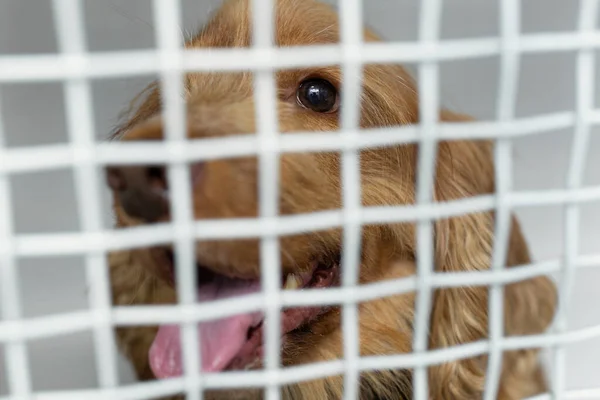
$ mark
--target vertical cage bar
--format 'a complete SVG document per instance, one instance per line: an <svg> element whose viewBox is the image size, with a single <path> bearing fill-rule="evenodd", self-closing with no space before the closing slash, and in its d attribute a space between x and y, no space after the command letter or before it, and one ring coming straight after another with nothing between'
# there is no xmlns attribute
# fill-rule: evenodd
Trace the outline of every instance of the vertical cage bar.
<svg viewBox="0 0 600 400"><path fill-rule="evenodd" d="M518 91L520 56L517 50L517 44L520 32L520 0L505 0L500 3L501 55L500 68L499 91L497 107L497 120L501 123L510 123L514 119L515 107ZM512 143L510 138L496 139L494 148L496 197L494 238L491 262L491 270L500 271L505 268L511 224L511 210L507 203L507 195L512 188ZM500 284L492 284L490 288L488 302L488 325L490 345L485 386L484 399L491 400L496 399L502 370L502 363L503 353L501 348L504 332L504 287Z"/></svg>
<svg viewBox="0 0 600 400"><path fill-rule="evenodd" d="M276 224L279 211L279 178L280 162L278 146L278 121L275 77L273 71L257 71L254 78L256 123L257 134L259 141L259 214L266 224ZM280 370L281 306L280 292L281 288L281 268L279 238L275 236L261 237L261 280L262 290L265 296L265 321L264 325L265 357L265 368L271 376L270 383L265 389L266 400L278 400L280 396L280 388L276 381ZM272 0L253 0L253 47L266 50L275 46L274 27L277 3Z"/></svg>
<svg viewBox="0 0 600 400"><path fill-rule="evenodd" d="M590 140L591 128L590 118L594 107L595 67L595 60L594 49L585 48L579 51L577 57L576 84L577 88L575 133L571 153L566 185L566 190L576 190L582 187ZM558 333L565 333L568 329L568 310L579 248L580 211L578 203L567 203L565 207L564 256L558 291L559 305L555 322L555 328ZM566 398L566 350L564 344L560 344L554 348L554 371L552 385L552 398L557 400ZM579 24L580 34L594 32L600 4L600 0L582 0L580 5Z"/></svg>
<svg viewBox="0 0 600 400"><path fill-rule="evenodd" d="M360 49L363 42L362 0L340 0L338 4L340 9L340 38L343 51L340 125L344 140L349 144L357 141L359 136L363 65L360 59ZM341 261L342 283L343 287L353 287L358 284L360 272L361 242L361 185L360 152L355 149L343 150L341 157L341 172L343 215L343 232ZM345 367L344 382L344 400L354 400L359 398L360 376L358 366L360 355L360 327L357 301L353 298L345 299L342 311L343 350Z"/></svg>
<svg viewBox="0 0 600 400"><path fill-rule="evenodd" d="M433 189L435 181L437 153L437 143L436 134L439 117L439 66L436 61L420 62L419 69L419 100L420 132L417 173L416 200L417 204L427 204L432 202L434 194ZM431 218L426 218L417 221L417 289L415 303L415 317L413 337L413 353L426 353L428 349L432 295L431 284L431 276L434 270L433 225ZM438 39L441 22L442 4L441 0L424 0L422 4L419 30L420 42L423 46L435 46ZM414 369L413 384L413 399L418 400L428 400L429 396L428 377L428 366L419 366Z"/></svg>
<svg viewBox="0 0 600 400"><path fill-rule="evenodd" d="M55 18L63 57L72 64L74 73L65 84L70 139L77 158L74 168L81 225L84 232L93 233L101 230L98 180L95 171L94 134L90 84L75 72L87 64L85 37L80 0L54 0ZM171 151L183 153L185 142L185 106L179 36L180 3L169 0L154 0L157 38L161 52L162 89L165 100L165 128L167 139L180 146ZM272 72L256 73L257 129L260 145L260 214L266 224L277 224L278 207L279 151L275 77ZM91 286L90 297L94 327L95 348L100 386L105 389L97 398L109 398L110 389L118 385L115 366L108 278L104 251L86 255L87 276ZM359 0L341 0L341 21L344 85L341 125L346 143L354 143L358 138L362 67L360 55L362 9ZM192 213L189 169L187 164L174 163L169 167L176 236L178 291L181 304L193 304L195 300L194 242L192 238ZM261 239L261 266L266 318L265 364L273 383L267 386L267 399L279 399L280 337L280 258L278 238L274 236ZM420 106L422 135L419 150L417 203L432 202L437 142L436 136L439 98L439 69L436 63L425 61L420 66ZM341 159L344 209L343 285L352 286L358 283L361 239L361 221L360 154L355 150L345 150ZM567 182L568 190L581 188L593 115L595 58L595 46L579 51L577 69L577 124ZM13 326L19 329L20 306L8 175L0 174L0 292L3 318L16 322ZM497 119L502 123L512 122L518 81L519 0L502 0L502 64ZM431 276L434 264L431 220L422 219L417 226L418 262L418 284L413 351L423 353L427 351L431 298ZM511 189L511 141L499 138L495 148L497 190L496 221L491 268L500 271L505 265L511 212L507 197ZM489 309L490 351L485 399L493 399L497 394L502 365L503 317L503 286L493 283L490 288ZM343 318L346 399L358 399L360 358L358 309L354 298L345 299ZM578 251L579 211L577 203L565 206L565 253L557 328L562 334L567 331L567 308ZM6 356L12 400L32 397L25 340L7 342ZM196 324L188 322L182 330L188 399L201 397L202 382L198 362L199 351ZM272 0L254 0L254 46L266 49L274 43ZM441 1L424 0L421 27L421 39L424 46L435 46L438 36ZM553 398L572 398L565 386L565 349L559 344L555 358L555 378L552 384ZM581 0L580 32L593 31L598 8L598 0ZM427 365L415 369L414 388L416 399L428 399ZM0 104L0 150L3 144L2 117ZM56 395L43 393L39 398L56 398Z"/></svg>
<svg viewBox="0 0 600 400"><path fill-rule="evenodd" d="M14 323L18 333L21 327L22 310L21 303L20 284L18 275L16 257L14 251L14 225L12 213L12 201L11 188L8 173L0 172L0 300L2 320ZM26 341L22 338L3 343L5 350L4 359L0 361L5 363L9 393L11 400L23 400L30 399L32 391L30 369ZM6 143L1 93L0 91L0 150L4 150Z"/></svg>
<svg viewBox="0 0 600 400"><path fill-rule="evenodd" d="M178 154L182 153L187 141L187 127L185 97L184 74L182 63L183 46L180 40L180 28L182 11L180 0L153 0L153 14L156 30L156 38L161 64L160 88L163 101L163 111L164 140L171 144L170 150ZM190 169L188 164L176 162L168 164L168 175L172 221L176 239L174 243L176 280L179 305L193 305L196 301L196 276L193 225L194 221ZM203 398L202 379L200 372L200 360L199 331L195 322L182 323L181 339L186 396L186 400L198 400Z"/></svg>
<svg viewBox="0 0 600 400"><path fill-rule="evenodd" d="M84 78L74 76L64 84L67 109L67 121L69 138L77 160L74 169L77 205L81 231L85 233L99 233L102 229L102 220L100 198L100 185L96 169L95 150L94 120L90 82ZM107 399L112 397L110 390L118 385L116 362L116 349L111 321L111 311L110 288L106 255L103 251L86 255L85 261L90 307L94 320L94 337L96 365L99 385ZM81 0L54 0L53 6L55 26L61 53L75 65L86 66L86 37Z"/></svg>

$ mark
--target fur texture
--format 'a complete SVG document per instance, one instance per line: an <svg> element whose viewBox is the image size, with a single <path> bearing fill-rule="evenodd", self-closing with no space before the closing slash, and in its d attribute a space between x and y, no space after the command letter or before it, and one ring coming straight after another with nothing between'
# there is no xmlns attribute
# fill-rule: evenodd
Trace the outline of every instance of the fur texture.
<svg viewBox="0 0 600 400"><path fill-rule="evenodd" d="M202 138L255 133L255 118L252 73L189 73L186 78L189 138ZM287 215L333 209L341 207L340 156L336 153L284 154L280 159L280 214ZM195 219L257 217L257 160L252 157L205 162L203 183L193 188ZM492 143L486 141L447 141L438 145L434 197L441 202L495 192ZM418 123L418 96L414 82L400 65L367 65L364 69L360 124L364 129ZM484 287L457 287L434 291L430 330L431 350L481 340L488 336L488 289ZM478 212L435 221L435 263L437 272L488 270L493 243L494 213ZM418 146L412 144L361 151L362 205L371 206L409 204L414 202ZM415 273L416 245L415 226L411 223L364 226L362 236L360 283L367 283L410 276ZM411 352L414 294L404 294L363 303L359 306L361 355L385 355ZM164 304L175 302L176 293L155 273L161 266L150 248L110 254L113 301L115 305ZM278 0L276 12L276 43L281 46L335 43L339 40L337 15L330 7L311 0ZM556 302L554 285L544 276L505 286L505 335L541 334L552 321ZM297 85L308 76L327 79L343 91L339 66L277 71L279 130L285 133L297 131L333 131L338 129L338 113L320 114L298 107L295 96ZM339 309L334 309L306 328L289 334L281 356L285 366L337 359L343 356ZM430 399L480 399L484 389L487 358L483 356L446 362L429 368ZM204 29L188 42L189 47L249 47L252 27L248 0L230 0L217 11ZM241 277L258 277L260 262L258 240L197 242L196 251L199 262L221 273ZM546 391L537 348L504 353L498 399L514 400ZM340 228L285 237L280 240L283 273L305 269L313 258L331 259L339 255L343 240ZM114 134L120 140L155 140L163 138L159 87L153 84L142 94L125 121ZM412 399L411 370L367 372L361 376L361 399ZM147 327L117 329L121 349L132 362L140 380L154 379L148 363L148 350L157 329ZM343 393L343 377L334 377L291 385L282 389L283 399L339 399ZM517 221L513 218L507 266L530 263L528 250ZM212 399L261 399L261 391L211 392L205 396ZM114 205L118 227L132 227L142 222L126 214L115 195ZM469 121L468 117L443 110L440 117L442 121ZM365 40L377 41L375 34L365 30Z"/></svg>

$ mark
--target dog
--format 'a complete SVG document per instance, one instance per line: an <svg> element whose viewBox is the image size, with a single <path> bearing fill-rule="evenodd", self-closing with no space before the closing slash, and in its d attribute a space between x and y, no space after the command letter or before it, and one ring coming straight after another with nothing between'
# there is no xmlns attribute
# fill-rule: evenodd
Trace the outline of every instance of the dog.
<svg viewBox="0 0 600 400"><path fill-rule="evenodd" d="M257 133L252 72L234 72L188 73L185 77L187 136L192 139L252 134ZM282 133L338 130L342 92L342 72L339 66L276 71L278 124ZM258 161L254 156L191 163L194 219L254 218L258 216ZM342 208L341 155L336 152L282 154L279 160L279 215L293 215ZM257 292L260 286L260 252L258 239L197 241L194 248L197 263L199 302ZM158 246L114 252L109 255L113 305L168 304L176 302L173 264L175 255L171 245ZM323 289L340 285L342 230L337 228L280 237L282 286L286 290ZM493 143L485 140L451 140L438 143L433 192L434 202L446 202L495 192ZM281 361L285 367L343 358L343 338L340 307L298 307L281 311L282 340ZM489 270L494 239L495 214L485 210L434 221L434 262L437 273ZM364 207L415 204L418 144L404 144L360 150L361 201ZM112 190L117 229L168 221L172 212L167 195L168 187L164 166L111 166L106 175ZM415 82L401 65L364 65L361 97L360 128L373 128L410 125L419 123L418 95ZM428 348L439 349L486 339L488 335L488 286L468 286L433 290ZM262 368L262 314L257 312L199 324L202 370L212 372ZM416 274L416 228L414 223L392 223L363 226L361 236L359 284L411 277ZM362 303L358 306L360 354L368 357L412 352L415 293L404 293ZM177 326L117 328L116 335L121 350L132 363L140 380L163 379L182 375L181 352ZM275 0L275 42L282 47L339 43L339 21L335 9L314 0ZM557 300L554 284L544 275L504 286L504 328L506 336L540 334L552 323ZM427 368L430 399L481 399L484 392L488 356L448 361ZM185 44L187 48L236 48L252 46L251 5L249 0L228 0L216 11L202 30ZM547 391L538 348L504 352L497 399L519 399ZM139 97L111 138L123 141L152 141L164 139L160 86L154 82ZM412 399L412 373L411 369L366 371L360 374L359 393L361 399ZM343 394L343 375L282 386L283 399L340 399ZM512 216L506 266L526 265L532 261L517 219ZM207 399L261 399L262 389L205 391ZM446 122L471 122L471 117L443 109L438 120ZM373 32L365 28L364 37L368 43L380 40Z"/></svg>

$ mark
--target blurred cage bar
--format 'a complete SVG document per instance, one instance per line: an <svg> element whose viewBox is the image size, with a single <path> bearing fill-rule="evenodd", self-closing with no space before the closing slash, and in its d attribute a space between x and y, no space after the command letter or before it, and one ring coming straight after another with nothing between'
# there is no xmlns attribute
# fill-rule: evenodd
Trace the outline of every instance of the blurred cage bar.
<svg viewBox="0 0 600 400"><path fill-rule="evenodd" d="M6 147L0 103L0 271L1 297L0 344L4 349L9 394L0 400L141 399L185 391L189 399L202 399L202 390L229 387L265 387L267 400L280 399L280 385L338 374L345 374L344 399L358 399L358 373L377 368L414 368L414 399L428 400L427 366L449 360L489 354L485 400L496 398L503 350L540 346L555 349L550 393L536 399L600 399L600 389L566 391L564 344L600 336L600 326L569 331L564 312L575 268L600 265L600 255L580 257L577 251L580 204L600 200L600 187L583 187L582 179L592 127L600 123L600 109L594 109L595 52L600 46L600 32L597 27L599 0L581 0L578 32L522 35L520 27L520 0L500 0L500 35L496 37L440 41L439 36L443 0L421 0L419 40L415 42L362 43L363 5L360 0L339 0L341 44L286 49L274 47L272 0L253 0L254 48L183 51L179 27L182 10L178 0L153 0L157 48L153 50L88 53L81 0L53 0L53 12L60 54L0 56L0 83L56 81L64 83L69 140L67 144L14 149ZM185 143L181 74L191 71L254 70L259 132L254 137L230 138ZM97 78L128 77L158 72L164 101L166 142L153 144L95 143L90 81ZM144 164L150 162L168 163L175 214L172 223L118 231L102 228L98 167L114 164ZM333 64L343 65L344 92L340 132L278 135L273 70ZM260 158L260 217L255 220L192 221L187 161L257 154ZM194 304L193 240L198 239L256 237L262 236L261 252L263 292L215 309L213 305ZM106 263L107 251L167 242L175 242L180 304L172 307L112 308ZM17 173L65 168L74 170L81 229L73 233L19 234L14 233L9 176ZM89 285L90 310L28 319L23 318L16 275L16 260L21 256L84 255ZM196 322L213 317L263 309L267 318L265 370L200 376L197 357ZM288 152L340 151L342 155L343 209L298 216L277 216L278 155ZM184 324L184 378L119 386L113 330L114 326L167 322ZM343 226L343 286L318 293L280 292L278 235ZM363 63L417 63L421 125L363 131L359 129L359 93ZM284 369L280 369L278 328L281 307L343 302L344 359ZM438 122L440 62L498 55L500 56L499 91L495 121L446 125ZM93 329L99 389L33 392L27 350L28 340ZM444 139L495 139L497 193L442 204L431 202L437 142ZM520 62L522 54L577 50L576 106L574 110L519 119L514 115ZM358 149L409 142L420 143L417 204L400 207L360 207ZM497 217L492 265L489 271L437 274L433 269L432 220L483 210L495 210ZM432 289L473 285L490 285L490 340L432 351L427 348ZM417 221L418 247L418 274L412 278L357 287L360 230L367 223ZM575 132L565 190L514 192L511 180L511 140L518 137L572 126ZM413 353L391 356L359 357L356 304L366 300L417 290L417 304ZM565 205L565 258L504 270L510 214L518 206ZM503 285L535 276L560 272L560 308L554 333L526 337L503 337Z"/></svg>

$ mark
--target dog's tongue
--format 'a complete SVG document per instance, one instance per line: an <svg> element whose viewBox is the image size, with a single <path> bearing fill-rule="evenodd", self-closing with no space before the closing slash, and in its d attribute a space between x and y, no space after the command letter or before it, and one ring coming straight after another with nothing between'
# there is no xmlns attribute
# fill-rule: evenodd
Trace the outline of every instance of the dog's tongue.
<svg viewBox="0 0 600 400"><path fill-rule="evenodd" d="M247 341L247 335L249 328L258 324L262 319L262 313L257 312L249 314L237 315L219 320L206 322L199 324L200 348L202 361L201 366L203 372L216 372L224 369L242 348ZM150 365L157 378L168 378L182 375L183 369L179 325L168 325L160 327L150 349L149 356ZM240 296L260 291L260 281L249 281L226 279L220 279L209 284L203 285L198 289L198 301L202 302Z"/></svg>

